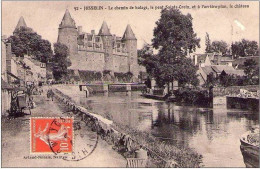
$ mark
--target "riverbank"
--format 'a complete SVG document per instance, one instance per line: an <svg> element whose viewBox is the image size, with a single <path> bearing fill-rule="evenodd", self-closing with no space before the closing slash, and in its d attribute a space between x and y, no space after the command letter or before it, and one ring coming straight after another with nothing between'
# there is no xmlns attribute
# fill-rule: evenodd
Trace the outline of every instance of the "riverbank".
<svg viewBox="0 0 260 169"><path fill-rule="evenodd" d="M26 158L36 156L30 154L30 130L29 123L30 117L63 117L68 116L65 106L55 99L52 101L46 98L46 92L42 95L34 95L34 101L37 107L31 110L32 114L17 118L13 119L10 119L6 117L2 117L1 125L2 129L2 167L126 167L126 160L122 156L112 149L112 148L108 143L101 139L99 141L96 148L91 155L84 159L76 162L71 162L60 159L40 159ZM79 144L75 146L80 146L80 142Z"/></svg>
<svg viewBox="0 0 260 169"><path fill-rule="evenodd" d="M188 147L178 147L172 142L165 143L164 141L157 139L148 133L136 130L124 125L113 123L113 128L121 133L125 133L125 135L130 136L133 141L138 143L136 144L140 146L148 152L149 156L149 161L148 167L165 167L169 161L173 161L177 163L178 167L200 167L201 159L203 157ZM63 86L59 85L54 87L64 94L67 100L71 100L72 104L77 103L75 104L80 104L80 100L79 98L84 96L84 92L76 92L80 89L76 86ZM119 151L126 157L131 157L131 151L130 153L120 148L115 147ZM111 140L109 136L107 140ZM96 112L91 112L94 113Z"/></svg>

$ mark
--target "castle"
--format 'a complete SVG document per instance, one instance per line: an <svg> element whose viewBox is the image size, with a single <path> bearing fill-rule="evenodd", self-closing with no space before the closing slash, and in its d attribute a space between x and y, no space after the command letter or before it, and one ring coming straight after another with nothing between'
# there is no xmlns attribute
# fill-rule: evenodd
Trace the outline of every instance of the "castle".
<svg viewBox="0 0 260 169"><path fill-rule="evenodd" d="M129 24L127 26L122 38L121 37L111 34L109 29L107 23L104 21L97 35L93 29L90 33L86 33L82 31L82 26L76 27L76 24L74 20L67 9L59 26L58 37L57 41L61 43L66 45L69 49L69 58L71 62L71 66L67 69L74 71L74 74L79 71L85 71L100 72L103 78L104 73L108 73L112 78L117 74L125 74L131 72L133 79L137 79L139 72L140 68L137 61L137 40Z"/></svg>

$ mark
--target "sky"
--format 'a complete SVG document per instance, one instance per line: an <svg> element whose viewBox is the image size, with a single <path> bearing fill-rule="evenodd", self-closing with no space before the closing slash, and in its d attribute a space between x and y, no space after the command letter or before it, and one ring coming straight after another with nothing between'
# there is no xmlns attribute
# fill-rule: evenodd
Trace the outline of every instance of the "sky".
<svg viewBox="0 0 260 169"><path fill-rule="evenodd" d="M156 7L165 6L182 6L181 12L184 14L190 13L193 18L193 27L194 31L201 40L200 42L201 48L196 49L196 53L203 53L205 50L205 36L208 31L211 41L218 40L223 40L230 44L243 38L250 40L256 40L259 44L259 2L256 1L252 2L233 1L229 2L205 2L201 1L197 2L192 1L176 2L168 1L156 2L152 1L130 2L131 1L123 2L118 1L110 2L82 2L70 1L72 2L58 1L2 1L2 35L10 36L15 28L20 17L23 16L28 27L30 27L45 39L49 40L52 44L57 41L58 33L58 27L67 8L70 12L72 17L76 22L76 26L82 26L84 32L89 32L94 29L97 34L104 19L109 27L112 34L115 34L122 37L128 23L131 25L133 31L138 39L137 44L139 49L143 47L144 42L151 43L151 39L153 38L153 30L156 25L155 23L160 17L160 10ZM202 5L226 5L228 8L215 9L211 8L202 8ZM103 6L103 10L83 10L84 6ZM115 7L128 7L128 10L116 10ZM237 5L248 5L248 8L234 8L239 6ZM149 7L149 10L137 9L134 7ZM185 9L184 6L189 6L191 9ZM76 11L75 7L83 8ZM112 10L108 10L109 6L114 8ZM192 9L193 5L197 6L193 9ZM131 5L134 9L129 9ZM233 8L229 7L233 4ZM153 9L150 8L152 5Z"/></svg>

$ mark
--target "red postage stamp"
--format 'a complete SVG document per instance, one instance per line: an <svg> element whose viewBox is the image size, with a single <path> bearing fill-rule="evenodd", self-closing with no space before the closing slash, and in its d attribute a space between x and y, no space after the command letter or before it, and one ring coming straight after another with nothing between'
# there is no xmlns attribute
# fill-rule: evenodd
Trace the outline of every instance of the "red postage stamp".
<svg viewBox="0 0 260 169"><path fill-rule="evenodd" d="M43 117L37 118L39 117L32 117L30 121L31 137L30 141L31 143L31 153L52 153L56 154L61 153L72 153L73 149L73 118L61 117L53 117L49 118Z"/></svg>

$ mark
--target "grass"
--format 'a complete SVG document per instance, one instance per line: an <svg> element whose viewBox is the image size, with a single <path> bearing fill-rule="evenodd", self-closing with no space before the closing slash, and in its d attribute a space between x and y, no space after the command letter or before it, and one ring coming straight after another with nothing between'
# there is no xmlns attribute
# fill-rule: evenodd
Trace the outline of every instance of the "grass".
<svg viewBox="0 0 260 169"><path fill-rule="evenodd" d="M200 167L200 165L202 161L202 156L197 153L193 150L187 147L178 147L174 144L175 143L162 141L152 136L150 133L138 131L127 126L118 125L114 124L114 128L120 132L126 133L126 134L130 135L133 140L137 140L139 144L140 144L146 149L150 152L154 164L158 167L164 167L165 165L165 161L172 160L176 161L178 165L178 167L187 168L195 168ZM160 157L156 156L159 155Z"/></svg>

